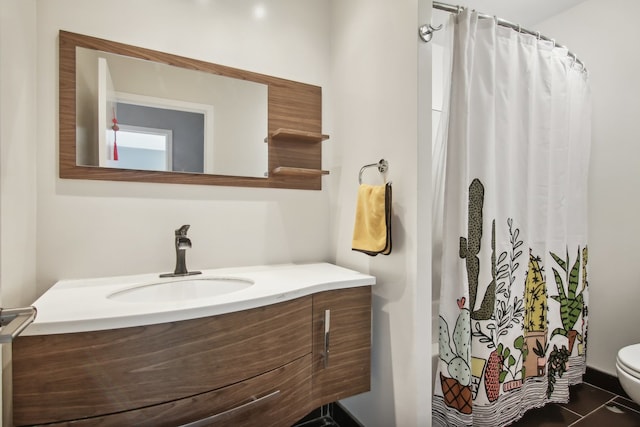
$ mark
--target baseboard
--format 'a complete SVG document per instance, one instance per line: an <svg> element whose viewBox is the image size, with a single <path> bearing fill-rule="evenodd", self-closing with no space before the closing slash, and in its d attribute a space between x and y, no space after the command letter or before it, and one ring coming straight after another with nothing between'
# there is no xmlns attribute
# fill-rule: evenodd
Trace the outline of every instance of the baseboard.
<svg viewBox="0 0 640 427"><path fill-rule="evenodd" d="M629 397L622 388L617 377L593 368L587 367L583 380L585 382L626 398L629 399Z"/></svg>

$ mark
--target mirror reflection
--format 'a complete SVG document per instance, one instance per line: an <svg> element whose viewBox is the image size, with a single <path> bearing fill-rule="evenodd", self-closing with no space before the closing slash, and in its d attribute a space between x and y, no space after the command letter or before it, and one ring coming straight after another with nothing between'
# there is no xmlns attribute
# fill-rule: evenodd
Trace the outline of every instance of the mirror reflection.
<svg viewBox="0 0 640 427"><path fill-rule="evenodd" d="M268 148L264 141L268 131L267 85L86 48L76 47L76 161L78 165L140 170L183 172L266 178L268 167Z"/></svg>

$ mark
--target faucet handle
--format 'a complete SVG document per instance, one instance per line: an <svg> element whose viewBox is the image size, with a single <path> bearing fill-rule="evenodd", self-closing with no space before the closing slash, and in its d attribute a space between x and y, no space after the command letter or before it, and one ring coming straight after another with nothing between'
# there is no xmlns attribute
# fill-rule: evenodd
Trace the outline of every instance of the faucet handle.
<svg viewBox="0 0 640 427"><path fill-rule="evenodd" d="M188 271L186 267L185 254L186 249L191 248L191 241L187 236L187 232L190 226L191 225L186 224L175 230L176 267L173 273L166 273L160 274L160 277L171 277L188 276L202 273L199 271Z"/></svg>
<svg viewBox="0 0 640 427"><path fill-rule="evenodd" d="M189 238L185 236L177 236L176 241L176 248L179 249L185 249L193 247Z"/></svg>
<svg viewBox="0 0 640 427"><path fill-rule="evenodd" d="M180 228L175 230L175 235L178 236L186 236L189 228L190 228L190 225L186 224L187 225L182 225Z"/></svg>

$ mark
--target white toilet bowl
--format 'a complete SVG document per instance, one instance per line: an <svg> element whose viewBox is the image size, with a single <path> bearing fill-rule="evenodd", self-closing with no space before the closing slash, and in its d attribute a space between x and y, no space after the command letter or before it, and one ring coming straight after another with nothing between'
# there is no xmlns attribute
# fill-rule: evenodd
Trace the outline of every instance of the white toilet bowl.
<svg viewBox="0 0 640 427"><path fill-rule="evenodd" d="M640 344L635 344L622 348L618 353L616 363L616 368L619 381L625 391L636 403L640 403Z"/></svg>

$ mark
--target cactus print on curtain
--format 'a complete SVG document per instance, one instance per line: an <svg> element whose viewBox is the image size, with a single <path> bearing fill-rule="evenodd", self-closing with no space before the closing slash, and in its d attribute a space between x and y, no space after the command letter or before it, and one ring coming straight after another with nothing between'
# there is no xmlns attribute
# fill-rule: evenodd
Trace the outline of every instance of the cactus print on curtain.
<svg viewBox="0 0 640 427"><path fill-rule="evenodd" d="M527 410L553 402L566 402L569 398L568 386L580 382L586 366L588 308L586 190L590 137L590 96L585 72L572 68L565 51L497 25L493 20L479 20L475 12L465 11L452 20L450 30L455 31L448 131L444 210L442 278L440 297L438 371L434 379L433 424L437 426L505 426L522 417Z"/></svg>

